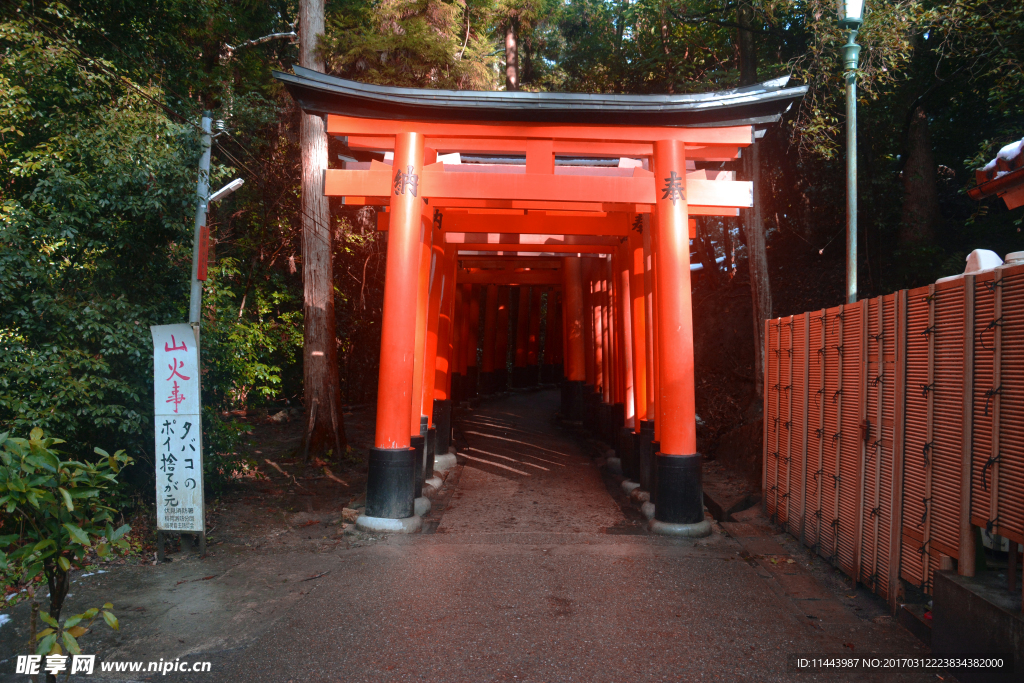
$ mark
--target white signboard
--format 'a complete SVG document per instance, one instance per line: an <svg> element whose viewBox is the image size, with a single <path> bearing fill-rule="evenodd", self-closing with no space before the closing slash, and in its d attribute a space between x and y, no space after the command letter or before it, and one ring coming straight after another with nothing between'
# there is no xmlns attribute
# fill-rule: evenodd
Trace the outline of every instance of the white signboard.
<svg viewBox="0 0 1024 683"><path fill-rule="evenodd" d="M200 532L204 531L203 482L199 356L195 333L189 324L151 326L154 346L154 399L156 462L157 530Z"/></svg>

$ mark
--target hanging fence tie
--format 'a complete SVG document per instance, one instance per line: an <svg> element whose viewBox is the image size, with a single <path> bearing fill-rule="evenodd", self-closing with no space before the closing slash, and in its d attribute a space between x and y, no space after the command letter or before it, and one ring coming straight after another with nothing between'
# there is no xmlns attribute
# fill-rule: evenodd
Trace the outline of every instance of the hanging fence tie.
<svg viewBox="0 0 1024 683"><path fill-rule="evenodd" d="M787 421L783 423L783 425L787 430L791 430L792 422L793 421Z"/></svg>
<svg viewBox="0 0 1024 683"><path fill-rule="evenodd" d="M774 417L773 420L773 430L772 428L773 434L777 429L777 427L779 423L780 419L779 417Z"/></svg>
<svg viewBox="0 0 1024 683"><path fill-rule="evenodd" d="M978 334L979 342L982 348L986 350L994 350L994 346L989 348L985 343L984 336L987 331L994 330L994 328L1003 326L1003 316L994 319L983 329Z"/></svg>
<svg viewBox="0 0 1024 683"><path fill-rule="evenodd" d="M841 476L839 475L832 475L832 479L834 480L834 489L838 487L838 486L841 482Z"/></svg>
<svg viewBox="0 0 1024 683"><path fill-rule="evenodd" d="M837 402L838 397L843 393L843 389L838 389L833 395L832 400L833 404L836 404Z"/></svg>
<svg viewBox="0 0 1024 683"><path fill-rule="evenodd" d="M824 428L817 428L819 429L815 429L815 435L821 440L824 436Z"/></svg>
<svg viewBox="0 0 1024 683"><path fill-rule="evenodd" d="M928 453L932 448L934 442L926 442L923 446L922 451L924 459L924 464L926 468L929 466L929 462Z"/></svg>
<svg viewBox="0 0 1024 683"><path fill-rule="evenodd" d="M775 352L777 357L780 357L781 355L781 349L775 348L777 349L772 349L773 352Z"/></svg>
<svg viewBox="0 0 1024 683"><path fill-rule="evenodd" d="M874 386L879 386L877 385L883 384L883 381L885 373L883 372L884 373L880 374L874 378L873 383Z"/></svg>
<svg viewBox="0 0 1024 683"><path fill-rule="evenodd" d="M782 461L788 464L791 460L791 456L787 456L783 458Z"/></svg>
<svg viewBox="0 0 1024 683"><path fill-rule="evenodd" d="M997 281L993 280L985 280L981 282L986 288L988 292L994 292L997 287L1002 289L1003 285L1003 281L1001 280Z"/></svg>
<svg viewBox="0 0 1024 683"><path fill-rule="evenodd" d="M820 405L819 402L819 395L826 393L826 389L824 386L815 392L815 405L816 407Z"/></svg>
<svg viewBox="0 0 1024 683"><path fill-rule="evenodd" d="M793 348L786 348L788 349L783 349L788 352L789 356L792 358L794 350Z"/></svg>
<svg viewBox="0 0 1024 683"><path fill-rule="evenodd" d="M875 335L871 335L871 338L875 340L875 342L880 341L884 338L884 334L885 333L881 332Z"/></svg>
<svg viewBox="0 0 1024 683"><path fill-rule="evenodd" d="M774 451L769 454L769 455L777 459L778 459L780 454L779 453L778 451Z"/></svg>
<svg viewBox="0 0 1024 683"><path fill-rule="evenodd" d="M997 525L1001 522L998 514L996 517L986 522L986 529L987 533L991 535Z"/></svg>
<svg viewBox="0 0 1024 683"><path fill-rule="evenodd" d="M813 514L814 517L820 520L822 517L822 510L818 508ZM820 542L816 542L814 547L819 548L820 546Z"/></svg>
<svg viewBox="0 0 1024 683"><path fill-rule="evenodd" d="M930 384L925 384L921 385L922 393L922 397L926 397L929 391L934 391L937 383L932 383Z"/></svg>
<svg viewBox="0 0 1024 683"><path fill-rule="evenodd" d="M917 526L919 527L923 525L928 517L929 511L929 506L932 499L930 498L923 498L922 501L924 508L924 512L922 516L921 521Z"/></svg>
<svg viewBox="0 0 1024 683"><path fill-rule="evenodd" d="M832 440L833 447L841 438L841 432L837 432L833 435Z"/></svg>
<svg viewBox="0 0 1024 683"><path fill-rule="evenodd" d="M986 478L987 476L987 470L993 466L997 463L1001 462L1001 453L993 456L988 459L983 467L982 473L983 485L983 490L988 491Z"/></svg>
<svg viewBox="0 0 1024 683"><path fill-rule="evenodd" d="M822 347L818 349L817 350L817 354L820 355L825 355L826 351L826 347Z"/></svg>
<svg viewBox="0 0 1024 683"><path fill-rule="evenodd" d="M834 348L836 349L839 356L842 357L843 355L843 350L844 346L842 345L836 345Z"/></svg>
<svg viewBox="0 0 1024 683"><path fill-rule="evenodd" d="M789 498L790 496L790 492L787 491L781 495L782 500L785 500Z"/></svg>
<svg viewBox="0 0 1024 683"><path fill-rule="evenodd" d="M934 334L936 331L936 327L934 324L933 326L927 327L922 330L920 334L925 335Z"/></svg>
<svg viewBox="0 0 1024 683"><path fill-rule="evenodd" d="M781 388L783 392L784 391L788 393L792 388L794 386L791 384L792 385L788 385Z"/></svg>
<svg viewBox="0 0 1024 683"><path fill-rule="evenodd" d="M780 391L780 383L776 383L771 387L773 391Z"/></svg>
<svg viewBox="0 0 1024 683"><path fill-rule="evenodd" d="M834 316L833 321L832 328L831 326L830 334L834 333L835 329L835 321L838 320L842 320L844 316L844 313L839 313Z"/></svg>
<svg viewBox="0 0 1024 683"><path fill-rule="evenodd" d="M881 510L881 506L878 506L870 510L870 517L875 517L880 515Z"/></svg>
<svg viewBox="0 0 1024 683"><path fill-rule="evenodd" d="M819 476L824 474L824 472L823 468L815 472L814 473L813 477L816 482ZM820 518L820 509L817 514Z"/></svg>
<svg viewBox="0 0 1024 683"><path fill-rule="evenodd" d="M986 400L985 401L984 415L987 416L988 414L989 400L994 398L997 395L1001 395L1002 391L1002 386L987 390L984 394Z"/></svg>
<svg viewBox="0 0 1024 683"><path fill-rule="evenodd" d="M928 548L931 538L923 543L919 549L919 553L923 556L925 554L930 551ZM923 583L931 583L929 581Z"/></svg>

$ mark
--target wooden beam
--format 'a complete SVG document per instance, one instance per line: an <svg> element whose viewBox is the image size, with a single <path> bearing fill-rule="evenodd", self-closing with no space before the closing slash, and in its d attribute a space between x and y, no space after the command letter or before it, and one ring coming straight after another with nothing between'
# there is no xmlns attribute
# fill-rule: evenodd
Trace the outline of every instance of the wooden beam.
<svg viewBox="0 0 1024 683"><path fill-rule="evenodd" d="M652 177L639 175L633 177L571 176L539 174L522 175L481 173L449 173L428 167L424 170L417 189L419 197L457 199L489 199L552 202L581 202L599 204L653 204L656 197L656 183ZM391 169L357 170L328 169L325 173L324 191L327 196L389 196L392 180ZM687 181L687 201L696 206L743 208L752 207L752 182L692 179ZM518 208L511 206L495 206L490 208Z"/></svg>
<svg viewBox="0 0 1024 683"><path fill-rule="evenodd" d="M468 256L459 258L463 266L469 268L487 269L500 268L521 268L555 270L560 270L562 266L562 259L558 258L527 257L521 258L501 258Z"/></svg>
<svg viewBox="0 0 1024 683"><path fill-rule="evenodd" d="M599 245L549 244L519 244L497 243L493 244L481 243L472 243L468 244L458 244L457 249L475 252L500 252L515 255L530 253L561 254L611 254L617 249L617 245Z"/></svg>
<svg viewBox="0 0 1024 683"><path fill-rule="evenodd" d="M542 213L534 213L517 215L453 213L444 211L442 225L445 232L468 233L497 233L542 234L627 236L630 229L627 213L615 213L593 218L552 216ZM377 218L379 230L388 230L390 213L378 213Z"/></svg>
<svg viewBox="0 0 1024 683"><path fill-rule="evenodd" d="M457 284L491 284L516 286L523 285L561 285L562 276L559 270L542 270L521 272L512 270L471 270L461 269L457 272L456 279Z"/></svg>
<svg viewBox="0 0 1024 683"><path fill-rule="evenodd" d="M615 143L578 140L553 140L553 151L556 156L572 156L598 158L629 158L644 159L652 156L653 144L623 142ZM526 153L526 139L485 139L458 137L430 137L426 143L440 154L455 153L489 155L522 155ZM735 145L713 145L687 144L687 159L706 161L727 161L739 158L739 147ZM349 135L346 141L351 149L362 151L388 151L393 149L393 138L375 136Z"/></svg>
<svg viewBox="0 0 1024 683"><path fill-rule="evenodd" d="M327 118L327 133L333 135L391 137L399 133L419 133L428 138L428 145L437 150L432 138L533 139L563 141L652 143L661 140L675 140L696 145L750 146L753 142L753 126L744 126L699 128L685 127L555 124L481 122L476 123L358 118L331 114Z"/></svg>
<svg viewBox="0 0 1024 683"><path fill-rule="evenodd" d="M622 238L613 236L545 234L490 233L445 232L444 237L446 244L473 245L485 244L492 245L499 245L507 247L523 245L539 245L543 246L560 245L593 245L614 247L621 243Z"/></svg>

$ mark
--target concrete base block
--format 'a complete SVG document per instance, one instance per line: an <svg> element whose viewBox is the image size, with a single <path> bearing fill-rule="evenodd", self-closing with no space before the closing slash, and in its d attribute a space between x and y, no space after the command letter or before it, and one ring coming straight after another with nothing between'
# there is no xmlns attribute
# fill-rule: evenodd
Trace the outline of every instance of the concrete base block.
<svg viewBox="0 0 1024 683"><path fill-rule="evenodd" d="M415 499L414 504L414 514L420 517L425 516L431 510L432 504L429 498L423 496Z"/></svg>
<svg viewBox="0 0 1024 683"><path fill-rule="evenodd" d="M644 503L650 501L650 493L641 489L642 488L637 487L630 492L629 496L632 501L638 503Z"/></svg>
<svg viewBox="0 0 1024 683"><path fill-rule="evenodd" d="M457 465L457 459L455 453L450 450L447 454L435 455L434 462L434 472L443 472Z"/></svg>
<svg viewBox="0 0 1024 683"><path fill-rule="evenodd" d="M640 484L636 482L629 480L624 480L621 484L622 489L627 495L631 494L633 490L639 488Z"/></svg>
<svg viewBox="0 0 1024 683"><path fill-rule="evenodd" d="M621 460L616 457L609 457L606 462L606 466L609 472L614 475L621 475L622 473Z"/></svg>
<svg viewBox="0 0 1024 683"><path fill-rule="evenodd" d="M422 530L422 518L417 515L400 519L394 519L373 517L369 517L365 515L360 515L356 521L356 528L362 531L376 533L384 532L389 533L416 533Z"/></svg>
<svg viewBox="0 0 1024 683"><path fill-rule="evenodd" d="M700 522L692 524L679 524L662 522L652 518L649 523L649 528L653 533L678 537L697 538L701 538L709 536L712 531L711 523L706 519Z"/></svg>
<svg viewBox="0 0 1024 683"><path fill-rule="evenodd" d="M435 492L440 489L443 484L443 480L440 478L435 476L425 480L424 485L426 487L432 487L433 491Z"/></svg>
<svg viewBox="0 0 1024 683"><path fill-rule="evenodd" d="M649 520L653 520L655 513L655 504L651 502L647 501L642 504L641 509L642 514Z"/></svg>

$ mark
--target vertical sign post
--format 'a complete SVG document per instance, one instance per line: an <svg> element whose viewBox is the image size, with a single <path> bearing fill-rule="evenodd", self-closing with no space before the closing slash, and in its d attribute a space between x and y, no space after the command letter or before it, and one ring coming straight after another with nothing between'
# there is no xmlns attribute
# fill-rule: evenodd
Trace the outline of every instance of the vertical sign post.
<svg viewBox="0 0 1024 683"><path fill-rule="evenodd" d="M154 348L154 392L156 495L158 542L158 559L163 560L165 532L194 533L198 535L201 555L205 555L205 528L203 486L203 461L198 332L191 324L181 324L151 326Z"/></svg>

